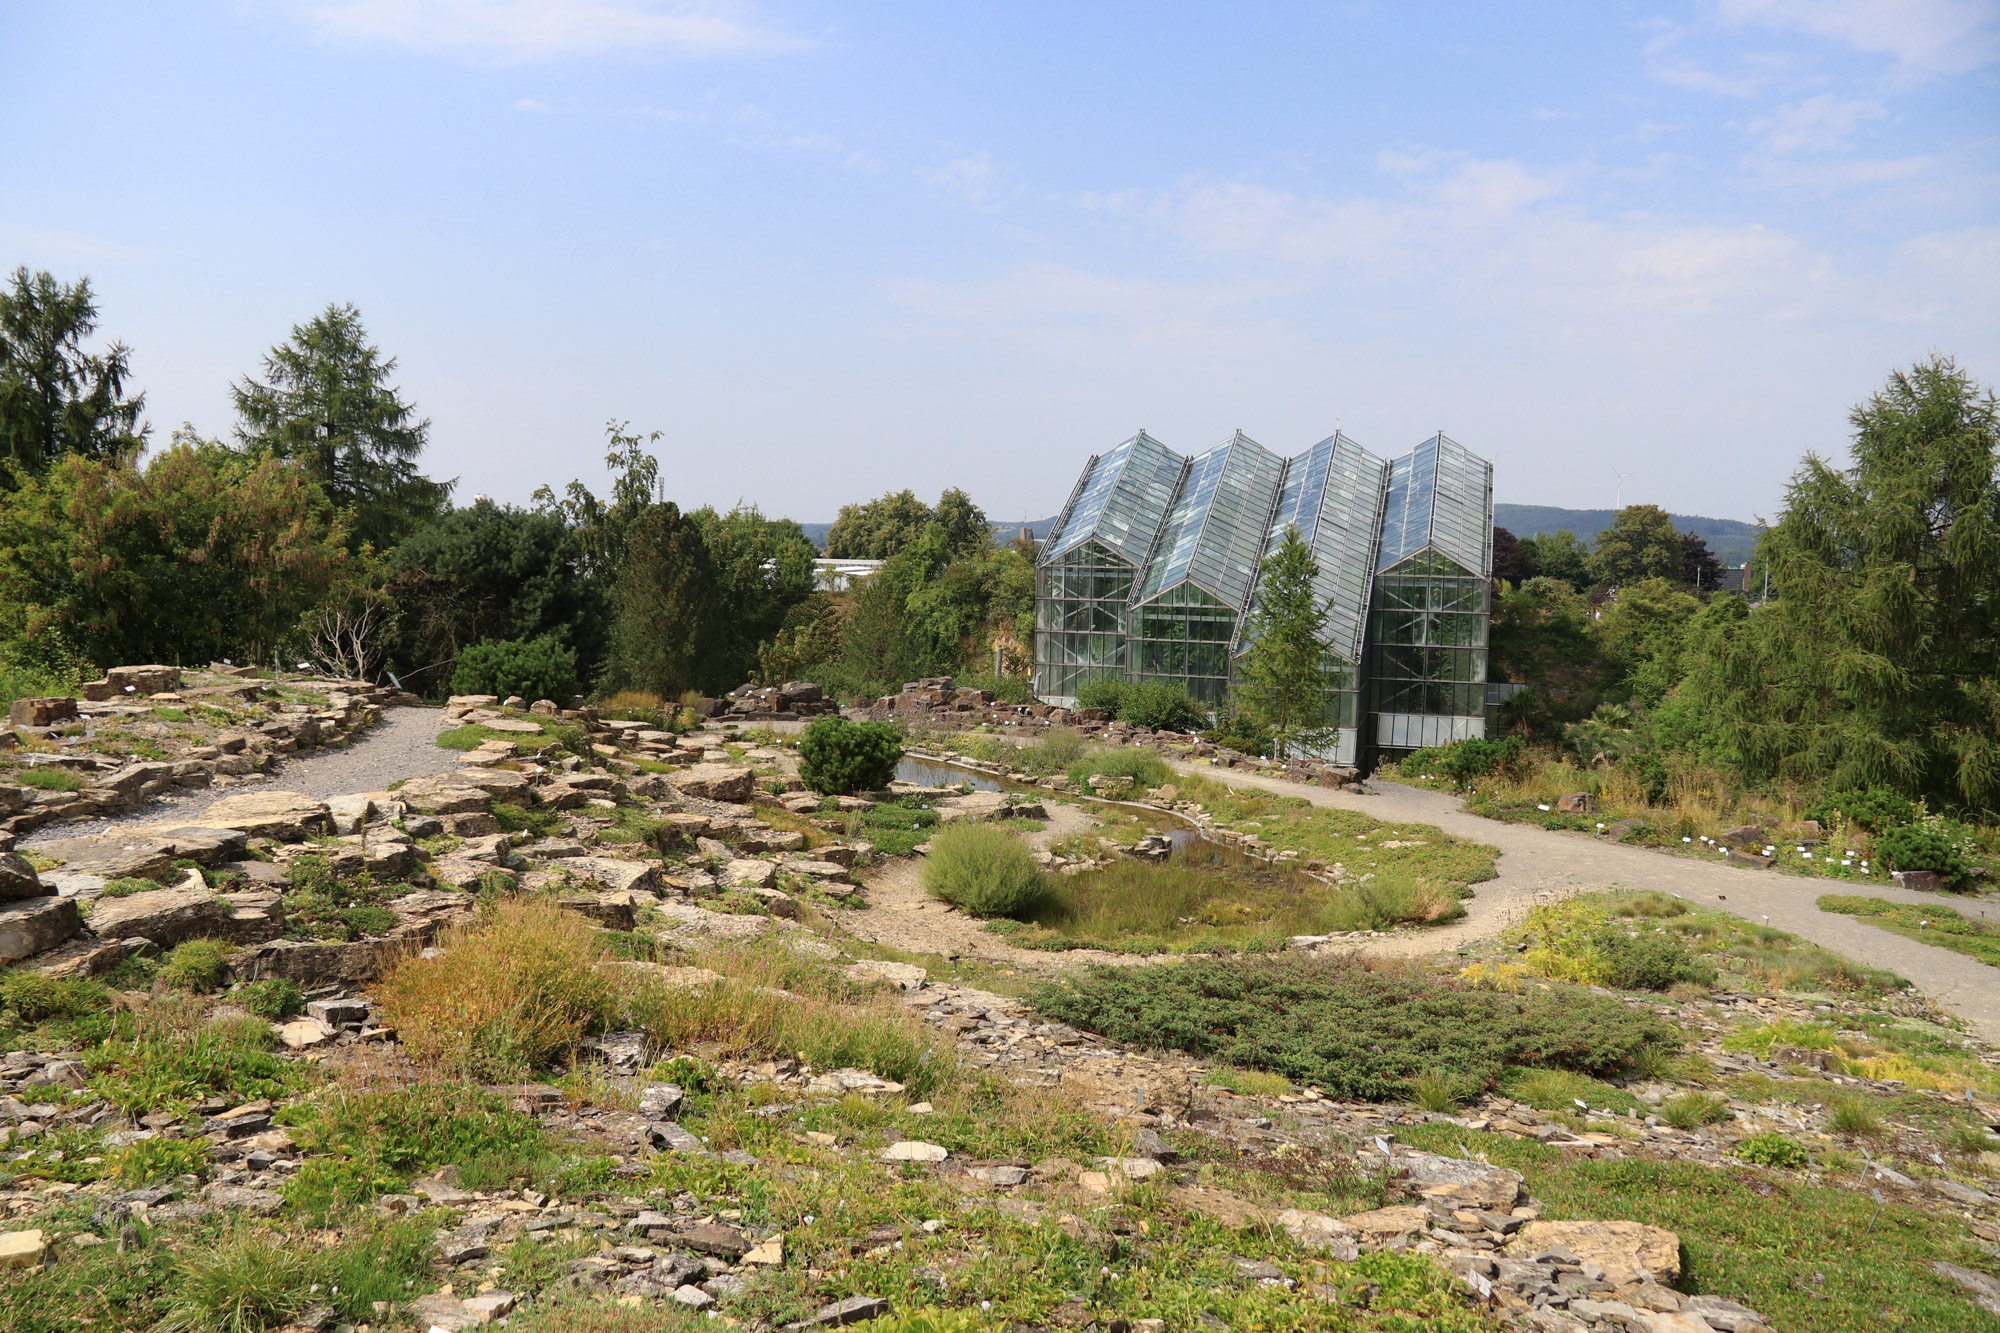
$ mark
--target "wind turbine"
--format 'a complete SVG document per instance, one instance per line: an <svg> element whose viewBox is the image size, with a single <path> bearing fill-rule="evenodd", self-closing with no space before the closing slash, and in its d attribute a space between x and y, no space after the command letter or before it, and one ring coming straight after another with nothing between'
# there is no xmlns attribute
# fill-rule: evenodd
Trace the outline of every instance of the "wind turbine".
<svg viewBox="0 0 2000 1333"><path fill-rule="evenodd" d="M1622 509L1622 481L1628 477L1637 474L1633 473L1620 472L1613 466L1614 475L1618 478L1614 514Z"/></svg>

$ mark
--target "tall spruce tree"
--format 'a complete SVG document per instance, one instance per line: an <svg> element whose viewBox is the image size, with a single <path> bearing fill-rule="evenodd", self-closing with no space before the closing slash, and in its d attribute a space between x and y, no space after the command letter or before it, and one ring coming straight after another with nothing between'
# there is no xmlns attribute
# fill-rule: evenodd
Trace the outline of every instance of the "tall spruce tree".
<svg viewBox="0 0 2000 1333"><path fill-rule="evenodd" d="M1261 567L1257 595L1245 628L1250 647L1240 667L1237 701L1257 721L1270 729L1279 758L1312 750L1327 744L1336 729L1335 694L1340 682L1324 642L1331 603L1320 601L1312 585L1320 570L1310 548L1293 527Z"/></svg>
<svg viewBox="0 0 2000 1333"><path fill-rule="evenodd" d="M1948 805L1990 810L2000 806L2000 473L2000 406L1948 357L1939 356L1894 373L1880 391L1853 411L1852 467L1843 469L1810 455L1790 483L1786 510L1760 544L1759 559L1769 567L1777 601L1726 627L1695 672L1694 683L1749 763L1769 774L1815 780L1851 791L1886 785Z"/></svg>
<svg viewBox="0 0 2000 1333"><path fill-rule="evenodd" d="M388 381L398 362L369 343L357 307L331 303L320 315L292 329L290 338L264 356L262 382L249 376L231 389L239 420L235 435L246 447L298 463L322 488L335 505L350 514L353 539L385 550L445 507L453 483L438 483L418 472L417 462L427 443L429 425Z"/></svg>
<svg viewBox="0 0 2000 1333"><path fill-rule="evenodd" d="M119 342L100 353L85 352L82 344L97 328L97 305L87 277L66 285L45 271L31 273L25 266L14 269L8 289L0 290L0 486L6 485L10 468L26 474L39 472L67 454L111 460L138 453L148 429L140 420L145 395L126 396L130 350Z"/></svg>

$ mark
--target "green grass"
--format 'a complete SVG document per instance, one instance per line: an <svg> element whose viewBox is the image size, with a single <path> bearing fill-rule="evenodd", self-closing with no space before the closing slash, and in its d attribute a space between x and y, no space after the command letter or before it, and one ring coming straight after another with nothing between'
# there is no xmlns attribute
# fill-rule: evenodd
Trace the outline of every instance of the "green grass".
<svg viewBox="0 0 2000 1333"><path fill-rule="evenodd" d="M1521 1171L1550 1219L1633 1219L1674 1231L1682 1240L1687 1271L1681 1289L1742 1299L1785 1333L1847 1333L1859 1329L1925 1330L1936 1333L1993 1329L1994 1323L1955 1286L1927 1266L1933 1258L1971 1265L1962 1229L1947 1219L1890 1203L1875 1218L1876 1205L1864 1190L1830 1187L1765 1172L1636 1159L1608 1162L1566 1160L1561 1152L1536 1143L1436 1124L1399 1127L1397 1136L1421 1148L1456 1155L1461 1145L1497 1164Z"/></svg>
<svg viewBox="0 0 2000 1333"><path fill-rule="evenodd" d="M1818 906L1825 911L1863 918L1883 929L1923 943L1956 951L1993 966L2000 966L2000 925L1967 917L1955 909L1939 905L1896 904L1880 898L1844 895L1824 895L1818 899Z"/></svg>
<svg viewBox="0 0 2000 1333"><path fill-rule="evenodd" d="M1518 1069L1502 1083L1501 1091L1507 1096L1544 1111L1580 1113L1585 1110L1644 1116L1650 1109L1624 1089L1565 1069Z"/></svg>
<svg viewBox="0 0 2000 1333"><path fill-rule="evenodd" d="M1038 930L1005 931L1016 943L1037 948L1096 948L1113 952L1214 951L1237 948L1269 949L1294 935L1387 929L1406 924L1439 924L1464 915L1458 894L1442 884L1400 876L1381 876L1355 888L1337 889L1298 871L1234 856L1215 864L1179 855L1160 863L1122 857L1081 874L1052 876L1044 898L1021 915Z"/></svg>
<svg viewBox="0 0 2000 1333"><path fill-rule="evenodd" d="M567 825L558 811L539 807L528 807L495 800L492 805L492 812L502 831L511 833L526 831L543 838L555 836L565 831Z"/></svg>
<svg viewBox="0 0 2000 1333"><path fill-rule="evenodd" d="M1049 891L1048 881L1034 861L1026 844L1014 833L999 825L961 820L936 831L922 869L923 884L933 896L979 917L1025 916L1032 913Z"/></svg>
<svg viewBox="0 0 2000 1333"><path fill-rule="evenodd" d="M878 854L885 857L910 856L918 845L929 841L938 822L937 814L917 799L905 797L894 801L882 802L859 816L856 833L873 844Z"/></svg>
<svg viewBox="0 0 2000 1333"><path fill-rule="evenodd" d="M36 767L15 770L10 777L16 784L44 791L76 792L85 788L89 784L81 775L65 770L47 767Z"/></svg>
<svg viewBox="0 0 2000 1333"><path fill-rule="evenodd" d="M86 1057L96 1092L128 1115L137 1116L179 1103L193 1102L214 1094L241 1100L284 1095L300 1085L302 1070L270 1053L275 1037L266 1021L250 1017L207 1023L187 1033L151 1021L140 1023L121 1015L119 1030Z"/></svg>
<svg viewBox="0 0 2000 1333"><path fill-rule="evenodd" d="M228 975L228 959L234 951L233 947L219 940L198 939L184 942L176 946L160 969L159 978L170 989L199 994L211 993L221 988Z"/></svg>
<svg viewBox="0 0 2000 1333"><path fill-rule="evenodd" d="M533 749L553 742L561 744L575 753L589 754L586 733L573 725L551 722L529 715L523 715L512 719L536 724L540 729L540 733L500 731L482 724L469 724L441 731L436 738L436 745L452 750L467 751L475 749L485 741L496 739L518 743Z"/></svg>

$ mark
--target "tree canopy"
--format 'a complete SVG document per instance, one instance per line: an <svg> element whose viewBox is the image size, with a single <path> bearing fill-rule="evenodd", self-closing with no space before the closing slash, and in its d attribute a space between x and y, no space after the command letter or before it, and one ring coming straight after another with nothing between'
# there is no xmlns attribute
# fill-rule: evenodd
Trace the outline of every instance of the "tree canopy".
<svg viewBox="0 0 2000 1333"><path fill-rule="evenodd" d="M934 522L941 528L946 549L953 555L968 554L992 544L992 529L986 515L961 489L946 488L934 511L907 489L889 493L863 504L842 506L826 537L827 555L839 559L890 559L917 541Z"/></svg>
<svg viewBox="0 0 2000 1333"><path fill-rule="evenodd" d="M1654 505L1632 505L1618 511L1611 526L1599 534L1595 550L1589 559L1588 570L1597 583L1616 587L1651 577L1677 582L1683 578L1685 545L1666 510Z"/></svg>
<svg viewBox="0 0 2000 1333"><path fill-rule="evenodd" d="M1994 394L1941 355L1894 373L1880 391L1853 410L1852 466L1844 469L1811 455L1791 480L1785 511L1761 544L1778 599L1721 637L1697 670L1696 682L1749 762L1766 773L1827 780L1842 790L1883 786L1987 810L2000 803L2000 474L2000 416Z"/></svg>
<svg viewBox="0 0 2000 1333"><path fill-rule="evenodd" d="M398 362L370 344L357 307L330 303L318 316L292 329L289 340L272 348L263 359L263 381L247 376L231 389L238 418L237 439L248 448L298 463L336 506L349 513L352 539L383 550L444 509L453 483L435 482L418 471L417 461L427 444L429 425L388 381Z"/></svg>
<svg viewBox="0 0 2000 1333"><path fill-rule="evenodd" d="M0 462L18 472L40 471L69 454L107 460L138 452L149 432L140 419L145 395L125 392L130 370L130 349L118 342L101 352L87 352L82 345L96 331L98 310L88 277L66 285L45 271L33 272L18 266L0 296ZM0 465L0 487L7 484L8 468Z"/></svg>

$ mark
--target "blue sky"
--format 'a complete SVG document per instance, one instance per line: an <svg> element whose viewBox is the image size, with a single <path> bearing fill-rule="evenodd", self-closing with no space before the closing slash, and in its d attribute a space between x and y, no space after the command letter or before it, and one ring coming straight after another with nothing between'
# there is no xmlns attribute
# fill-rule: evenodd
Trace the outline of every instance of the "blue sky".
<svg viewBox="0 0 2000 1333"><path fill-rule="evenodd" d="M1084 457L1141 428L1192 452L1237 429L1289 453L1341 426L1378 454L1399 454L1439 427L1496 463L1498 500L1597 507L1623 497L1726 518L1773 514L1803 452L1841 453L1846 411L1895 365L1945 350L1990 382L2000 371L2000 0L1705 0L1692 4L834 4L803 0L682 6L639 0L368 0L169 5L0 1L0 135L9 146L0 203L0 261L93 278L107 334L129 342L159 440L181 421L227 436L228 390L288 328L333 300L355 302L434 429L429 470L505 501L578 477L601 489L604 421L657 431L670 495L685 504L746 502L808 521L892 487L964 486L998 519L1045 516L1060 505Z"/></svg>

